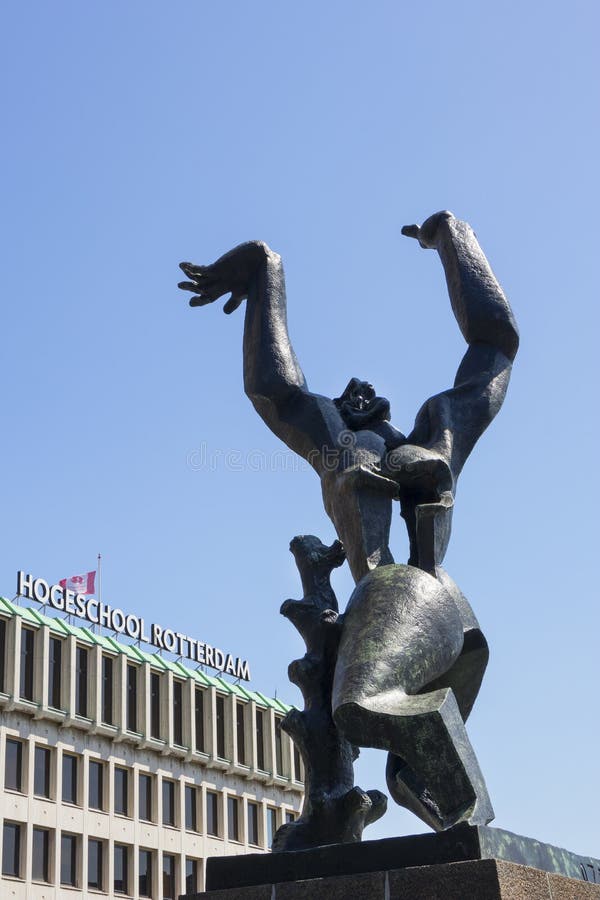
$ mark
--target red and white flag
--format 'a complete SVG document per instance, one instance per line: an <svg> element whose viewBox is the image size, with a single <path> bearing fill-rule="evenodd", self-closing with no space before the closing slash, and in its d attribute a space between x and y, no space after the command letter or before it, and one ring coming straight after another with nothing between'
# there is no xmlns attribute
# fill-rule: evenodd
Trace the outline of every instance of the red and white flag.
<svg viewBox="0 0 600 900"><path fill-rule="evenodd" d="M95 582L96 570L83 574L74 575L69 578L64 579L59 582L60 586L64 589L72 590L77 593L87 595L95 593Z"/></svg>

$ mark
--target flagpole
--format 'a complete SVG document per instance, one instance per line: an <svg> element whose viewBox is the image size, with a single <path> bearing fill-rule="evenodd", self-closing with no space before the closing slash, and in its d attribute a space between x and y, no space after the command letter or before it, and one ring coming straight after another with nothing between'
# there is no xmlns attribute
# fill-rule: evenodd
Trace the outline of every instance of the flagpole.
<svg viewBox="0 0 600 900"><path fill-rule="evenodd" d="M102 593L101 570L101 555L102 554L98 553L97 558L97 565L98 587L97 596L99 607L101 602Z"/></svg>

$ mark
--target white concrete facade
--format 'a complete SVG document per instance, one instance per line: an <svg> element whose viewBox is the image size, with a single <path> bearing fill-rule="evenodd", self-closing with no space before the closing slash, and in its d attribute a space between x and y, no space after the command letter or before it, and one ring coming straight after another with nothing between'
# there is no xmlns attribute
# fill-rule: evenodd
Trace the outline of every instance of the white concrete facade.
<svg viewBox="0 0 600 900"><path fill-rule="evenodd" d="M108 638L0 599L0 786L2 805L0 897L21 900L74 900L78 897L134 897L169 898L204 886L205 861L209 856L267 851L275 828L299 813L303 789L300 757L279 724L288 707L273 699Z"/></svg>

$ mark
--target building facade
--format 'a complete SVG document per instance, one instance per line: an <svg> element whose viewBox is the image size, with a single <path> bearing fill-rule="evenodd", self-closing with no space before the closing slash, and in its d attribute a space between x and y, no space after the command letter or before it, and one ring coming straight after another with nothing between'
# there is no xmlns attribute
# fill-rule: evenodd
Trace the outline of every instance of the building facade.
<svg viewBox="0 0 600 900"><path fill-rule="evenodd" d="M289 707L279 701L105 635L0 598L0 771L2 799L0 897L21 900L74 900L78 897L172 898L204 888L205 862L208 856L268 851L276 828L298 815L303 793L302 769L299 753L279 724Z"/></svg>

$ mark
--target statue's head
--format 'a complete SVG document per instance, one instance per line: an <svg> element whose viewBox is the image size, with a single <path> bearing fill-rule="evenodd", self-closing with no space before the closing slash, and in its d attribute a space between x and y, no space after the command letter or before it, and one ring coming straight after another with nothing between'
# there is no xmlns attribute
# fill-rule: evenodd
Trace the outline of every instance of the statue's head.
<svg viewBox="0 0 600 900"><path fill-rule="evenodd" d="M383 421L390 421L390 404L386 398L376 396L373 385L353 377L349 382L342 395L334 401L348 427L355 430Z"/></svg>

